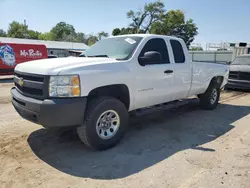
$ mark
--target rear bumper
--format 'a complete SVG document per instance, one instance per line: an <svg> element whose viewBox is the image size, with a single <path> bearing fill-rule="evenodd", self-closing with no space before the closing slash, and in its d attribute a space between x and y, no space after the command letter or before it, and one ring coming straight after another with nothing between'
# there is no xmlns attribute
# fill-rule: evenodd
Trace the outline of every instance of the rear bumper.
<svg viewBox="0 0 250 188"><path fill-rule="evenodd" d="M59 99L53 99L39 100L28 97L21 94L13 87L11 90L12 99L12 103L16 110L19 114L21 116L25 119L32 122L39 124L46 128L72 126L76 126L81 124L84 118L84 114L87 101L87 98L81 98Z"/></svg>
<svg viewBox="0 0 250 188"><path fill-rule="evenodd" d="M225 86L229 88L242 89L250 89L250 81L240 80L235 80L229 79L227 85Z"/></svg>

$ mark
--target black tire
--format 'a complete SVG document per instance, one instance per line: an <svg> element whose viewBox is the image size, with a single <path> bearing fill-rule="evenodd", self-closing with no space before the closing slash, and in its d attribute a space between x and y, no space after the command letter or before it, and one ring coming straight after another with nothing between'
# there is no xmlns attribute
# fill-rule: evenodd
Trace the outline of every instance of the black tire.
<svg viewBox="0 0 250 188"><path fill-rule="evenodd" d="M98 150L103 150L111 148L115 146L119 142L126 132L128 125L128 112L124 104L120 101L114 98L110 97L98 97L100 98L93 99L89 102L86 111L84 120L82 125L77 128L77 132L79 137L84 143L84 144L93 149ZM117 131L114 135L114 136L108 139L103 139L98 135L96 127L97 122L101 115L108 110L110 110L114 111L119 115L120 123L119 127Z"/></svg>
<svg viewBox="0 0 250 188"><path fill-rule="evenodd" d="M200 102L201 109L202 108L208 110L212 110L216 108L218 104L220 97L220 89L219 84L215 83L211 83L205 93L204 93L199 96ZM216 98L215 96L216 94Z"/></svg>

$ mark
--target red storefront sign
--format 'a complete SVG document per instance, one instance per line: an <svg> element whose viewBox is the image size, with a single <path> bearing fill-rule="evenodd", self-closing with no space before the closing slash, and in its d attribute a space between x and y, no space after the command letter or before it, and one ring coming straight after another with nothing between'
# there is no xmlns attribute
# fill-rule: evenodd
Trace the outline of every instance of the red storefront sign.
<svg viewBox="0 0 250 188"><path fill-rule="evenodd" d="M22 63L33 60L43 59L48 58L47 49L45 45L22 44L10 43L0 43L0 75L10 75L14 73L14 69L17 64Z"/></svg>

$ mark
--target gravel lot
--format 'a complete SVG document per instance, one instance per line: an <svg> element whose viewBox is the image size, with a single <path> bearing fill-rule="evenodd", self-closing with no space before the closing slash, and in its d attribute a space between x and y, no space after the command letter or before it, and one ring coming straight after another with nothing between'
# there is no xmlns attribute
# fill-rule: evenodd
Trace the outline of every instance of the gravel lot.
<svg viewBox="0 0 250 188"><path fill-rule="evenodd" d="M94 152L85 147L79 140L74 130L66 131L46 130L39 126L28 122L20 118L10 104L9 90L12 85L10 81L9 83L0 83L0 169L0 187L7 188L51 187L55 188L82 187L90 188L95 187L108 188L131 187L173 187L188 188L225 187L250 188L250 93L234 92L223 92L221 103L215 111L206 111L199 109L196 101L178 109L153 114L131 120L129 132L120 144L114 148L103 152Z"/></svg>

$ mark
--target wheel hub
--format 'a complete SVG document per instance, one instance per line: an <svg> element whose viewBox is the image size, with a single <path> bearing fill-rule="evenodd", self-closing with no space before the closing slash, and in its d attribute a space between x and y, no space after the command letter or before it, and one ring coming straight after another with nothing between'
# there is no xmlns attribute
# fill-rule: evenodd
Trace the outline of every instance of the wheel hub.
<svg viewBox="0 0 250 188"><path fill-rule="evenodd" d="M111 126L112 121L111 118L107 117L102 120L100 120L101 124L101 127L107 130L107 128L108 130Z"/></svg>
<svg viewBox="0 0 250 188"><path fill-rule="evenodd" d="M120 124L120 118L118 114L118 113L113 110L108 110L104 112L103 112L98 119L96 125L96 130L99 137L103 139L109 139L115 135L119 128Z"/></svg>
<svg viewBox="0 0 250 188"><path fill-rule="evenodd" d="M217 99L217 94L218 96L217 91L218 90L214 89L213 90L211 94L210 103L213 104L215 103Z"/></svg>

